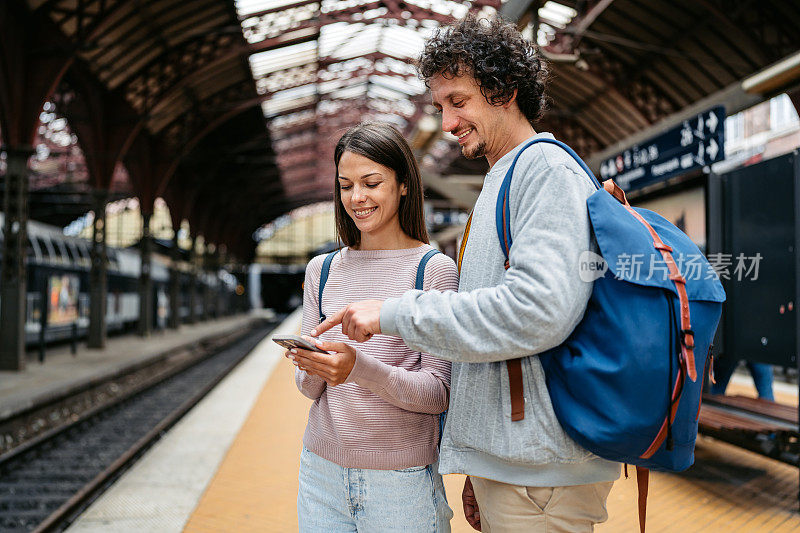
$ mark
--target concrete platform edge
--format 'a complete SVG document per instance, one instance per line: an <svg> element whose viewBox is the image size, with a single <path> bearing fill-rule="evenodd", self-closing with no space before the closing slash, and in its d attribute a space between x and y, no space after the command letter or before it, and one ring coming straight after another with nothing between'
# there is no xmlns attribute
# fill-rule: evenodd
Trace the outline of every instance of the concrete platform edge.
<svg viewBox="0 0 800 533"><path fill-rule="evenodd" d="M178 532L182 530L219 467L249 414L261 391L283 354L283 349L270 341L271 334L294 333L299 329L301 314L300 309L291 315L254 349L246 359L110 488L66 531L73 533L99 532L108 533L140 532L165 533Z"/></svg>

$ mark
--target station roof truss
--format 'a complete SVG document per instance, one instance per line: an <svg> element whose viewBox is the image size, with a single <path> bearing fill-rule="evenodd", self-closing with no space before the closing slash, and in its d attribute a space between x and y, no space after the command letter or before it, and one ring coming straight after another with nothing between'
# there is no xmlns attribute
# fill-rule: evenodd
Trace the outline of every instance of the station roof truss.
<svg viewBox="0 0 800 533"><path fill-rule="evenodd" d="M232 252L252 258L255 229L292 209L332 198L333 145L345 128L363 120L384 120L395 124L412 142L431 111L424 84L417 78L413 64L427 38L437 28L471 11L491 16L497 10L539 42L542 52L551 61L550 107L536 130L550 131L587 157L760 71L800 49L800 4L791 1L659 0L644 2L629 0L476 0L469 2L434 0L10 0L0 5L0 17L21 7L26 9L24 33L40 36L39 52L57 49L64 58L64 74L55 79L52 101L80 142L91 187L109 189L118 161L124 162L134 191L145 207L164 196L177 223L184 218L209 241L225 242ZM440 134L417 149L425 167L441 176L479 174L486 167L461 159L454 139ZM22 142L8 113L15 101L0 89L0 128L6 143ZM5 28L0 50L15 52Z"/></svg>
<svg viewBox="0 0 800 533"><path fill-rule="evenodd" d="M577 148L582 155L588 156L702 100L720 92L800 50L800 35L796 30L800 21L800 3L776 0L730 2L723 0L661 0L651 1L621 0L559 0L555 2L513 2L528 5L522 21L529 24L545 56L551 60L553 74L550 83L551 108L543 125Z"/></svg>
<svg viewBox="0 0 800 533"><path fill-rule="evenodd" d="M471 12L493 15L500 6L499 0L463 2L445 0L395 1L346 0L332 1L238 0L236 4L246 39L251 45L263 47L264 51L251 55L249 59L264 114L268 122L283 185L290 197L305 197L320 190L331 198L333 179L333 150L335 142L347 127L366 120L378 120L392 123L407 136L411 135L417 122L426 112L424 83L418 78L414 65L426 39L438 27Z"/></svg>

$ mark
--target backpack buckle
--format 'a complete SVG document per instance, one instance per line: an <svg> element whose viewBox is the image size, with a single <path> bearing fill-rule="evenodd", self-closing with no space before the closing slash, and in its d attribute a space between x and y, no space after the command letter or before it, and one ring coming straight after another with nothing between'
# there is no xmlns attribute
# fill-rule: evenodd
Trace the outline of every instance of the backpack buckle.
<svg viewBox="0 0 800 533"><path fill-rule="evenodd" d="M694 344L694 334L693 330L689 329L680 329L681 339L681 344L688 349L694 349L695 345Z"/></svg>

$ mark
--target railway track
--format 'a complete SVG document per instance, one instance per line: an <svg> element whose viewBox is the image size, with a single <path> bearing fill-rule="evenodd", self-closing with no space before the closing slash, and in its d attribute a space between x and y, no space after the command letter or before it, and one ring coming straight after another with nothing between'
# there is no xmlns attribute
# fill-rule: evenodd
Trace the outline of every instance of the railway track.
<svg viewBox="0 0 800 533"><path fill-rule="evenodd" d="M191 366L178 370L144 389L96 409L70 424L0 456L0 532L44 531L61 531L107 487L238 364L277 324L263 322L235 339L230 338Z"/></svg>

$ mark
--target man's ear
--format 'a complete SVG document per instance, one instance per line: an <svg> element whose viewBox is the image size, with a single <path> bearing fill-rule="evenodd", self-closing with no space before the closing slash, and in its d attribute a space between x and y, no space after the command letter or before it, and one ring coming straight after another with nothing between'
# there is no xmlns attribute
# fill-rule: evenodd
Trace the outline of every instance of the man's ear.
<svg viewBox="0 0 800 533"><path fill-rule="evenodd" d="M505 103L500 106L506 108L509 108L512 103L515 102L518 94L518 89L514 89L513 93Z"/></svg>

